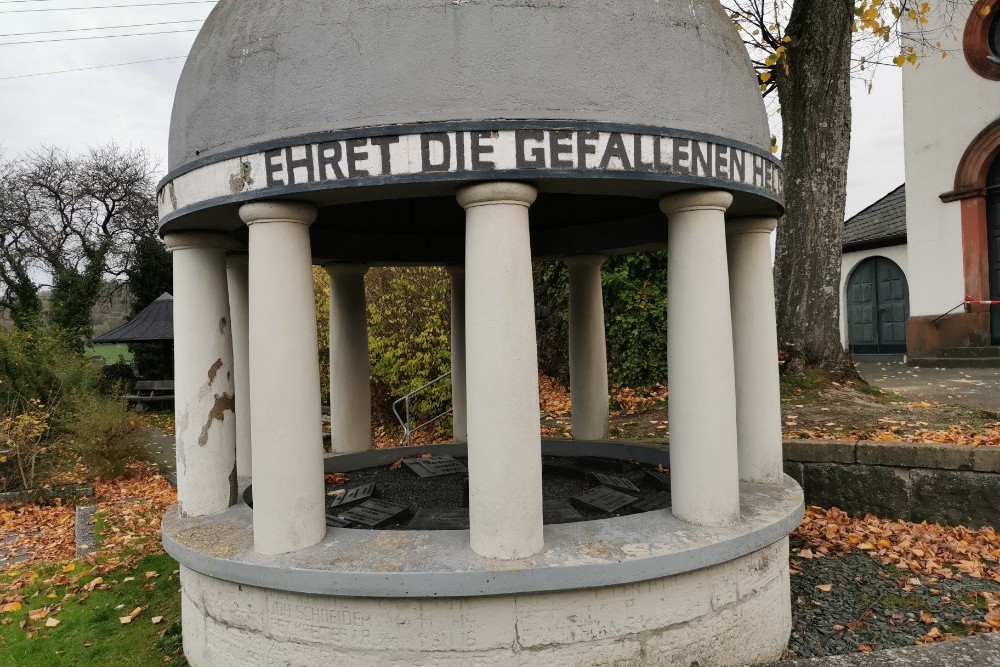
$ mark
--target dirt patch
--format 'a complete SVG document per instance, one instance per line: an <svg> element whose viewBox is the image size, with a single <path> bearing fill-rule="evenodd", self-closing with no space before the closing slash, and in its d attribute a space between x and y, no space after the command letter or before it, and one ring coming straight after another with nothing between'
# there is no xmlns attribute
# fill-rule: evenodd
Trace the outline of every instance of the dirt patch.
<svg viewBox="0 0 1000 667"><path fill-rule="evenodd" d="M1000 418L994 413L972 408L930 401L914 400L862 383L839 383L815 373L805 377L782 379L782 432L786 439L824 439L926 441L959 444L1000 446ZM659 439L669 436L668 398L646 409L614 414L611 421L611 436L620 439ZM543 426L556 435L569 435L569 415L543 416Z"/></svg>

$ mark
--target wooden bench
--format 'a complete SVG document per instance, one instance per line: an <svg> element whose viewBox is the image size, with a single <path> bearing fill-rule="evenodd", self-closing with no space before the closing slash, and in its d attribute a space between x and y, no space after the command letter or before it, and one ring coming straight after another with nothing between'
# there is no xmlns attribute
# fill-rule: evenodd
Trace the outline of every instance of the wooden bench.
<svg viewBox="0 0 1000 667"><path fill-rule="evenodd" d="M138 381L135 386L134 393L127 397L128 407L143 405L144 407L170 403L174 401L174 381L170 380L162 380L160 381Z"/></svg>

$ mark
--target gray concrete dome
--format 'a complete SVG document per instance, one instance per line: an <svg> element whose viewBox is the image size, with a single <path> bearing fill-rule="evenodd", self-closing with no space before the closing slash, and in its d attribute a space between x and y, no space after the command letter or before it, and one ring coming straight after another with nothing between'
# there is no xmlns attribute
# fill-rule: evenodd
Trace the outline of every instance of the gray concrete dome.
<svg viewBox="0 0 1000 667"><path fill-rule="evenodd" d="M517 127L634 131L712 141L719 138L774 163L769 153L770 135L755 75L743 45L717 0L429 0L418 3L407 0L221 0L208 18L193 47L178 84L171 122L167 185L179 175L258 151L334 138L460 130L500 130ZM578 211L584 225L655 214L655 199L671 191L698 186L698 178L583 174L554 170L538 178L512 171L501 176L531 181L541 192L578 197L576 204L550 196L551 215L543 197L533 210L532 227L566 226ZM437 225L459 224L462 216L452 197L460 183L478 180L468 174L437 175L433 178L377 179L336 187L321 183L255 195L309 200L323 207L350 205L342 214L358 215L358 202L381 202L363 209L367 219L435 216ZM166 229L217 227L205 214L209 208L233 207L253 194L234 185L224 196L180 197L171 191L161 194L161 215ZM735 187L734 214L779 214L782 194L777 182L774 188ZM634 247L642 234L610 244ZM541 238L539 254L565 251L556 244L547 250ZM247 165L243 177L260 185L259 169L250 176ZM322 210L317 229L330 226ZM449 198L448 204L414 199Z"/></svg>

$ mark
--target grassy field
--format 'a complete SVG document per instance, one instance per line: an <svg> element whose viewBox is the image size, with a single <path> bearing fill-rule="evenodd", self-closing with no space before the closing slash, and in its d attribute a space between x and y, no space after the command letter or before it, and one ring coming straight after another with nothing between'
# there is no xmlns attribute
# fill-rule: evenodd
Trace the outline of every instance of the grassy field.
<svg viewBox="0 0 1000 667"><path fill-rule="evenodd" d="M152 667L166 664L180 667L188 664L181 654L179 577L177 563L164 553L142 558L133 567L117 569L101 576L101 563L90 565L80 561L63 566L49 566L36 569L37 577L22 590L25 601L6 605L0 613L0 665L7 667L42 667L61 666L88 667ZM0 586L9 585L15 577L0 575Z"/></svg>
<svg viewBox="0 0 1000 667"><path fill-rule="evenodd" d="M103 358L107 364L113 364L123 360L127 363L133 362L133 356L126 344L114 344L112 345L100 345L87 347L85 351L86 356L97 356Z"/></svg>

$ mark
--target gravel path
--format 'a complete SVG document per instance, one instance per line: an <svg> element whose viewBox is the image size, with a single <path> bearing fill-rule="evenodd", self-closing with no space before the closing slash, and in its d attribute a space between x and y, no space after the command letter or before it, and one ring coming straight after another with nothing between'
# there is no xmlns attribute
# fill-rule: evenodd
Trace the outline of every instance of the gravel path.
<svg viewBox="0 0 1000 667"><path fill-rule="evenodd" d="M866 554L853 552L843 556L803 560L801 564L802 572L791 577L793 628L789 649L797 658L819 657L859 652L859 647L866 646L876 651L897 647L911 646L935 628L940 632L965 636L970 630L963 623L982 621L986 612L984 602L977 593L1000 591L1000 584L970 577L917 581L911 573L880 564ZM793 540L793 552L804 545ZM819 587L832 587L828 592Z"/></svg>

